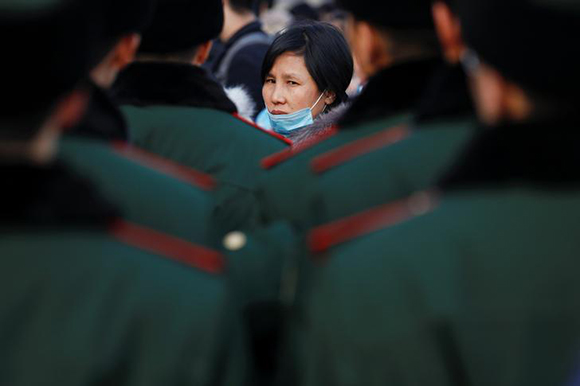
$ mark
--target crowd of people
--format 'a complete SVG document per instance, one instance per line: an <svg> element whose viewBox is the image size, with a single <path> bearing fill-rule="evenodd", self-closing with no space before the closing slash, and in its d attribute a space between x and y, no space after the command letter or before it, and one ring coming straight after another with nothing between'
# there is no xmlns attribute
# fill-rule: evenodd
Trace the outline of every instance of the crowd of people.
<svg viewBox="0 0 580 386"><path fill-rule="evenodd" d="M3 177L0 207L0 386L146 385L403 386L426 385L573 386L580 385L580 236L580 136L579 129L580 47L573 41L580 28L580 5L566 0L336 0L317 9L302 3L288 10L282 26L267 25L277 6L270 0L4 0L0 2L0 34L3 38L2 83L6 98L0 106L0 172Z"/></svg>

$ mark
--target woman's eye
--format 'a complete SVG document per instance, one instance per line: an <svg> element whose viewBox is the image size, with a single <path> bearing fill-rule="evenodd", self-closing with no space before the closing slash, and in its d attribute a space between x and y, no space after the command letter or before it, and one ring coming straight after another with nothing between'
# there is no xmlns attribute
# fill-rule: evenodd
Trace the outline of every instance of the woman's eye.
<svg viewBox="0 0 580 386"><path fill-rule="evenodd" d="M294 81L288 81L288 85L289 84L294 86L299 84L298 83Z"/></svg>
<svg viewBox="0 0 580 386"><path fill-rule="evenodd" d="M271 79L266 79L265 83L274 84L275 82L275 80L270 78Z"/></svg>

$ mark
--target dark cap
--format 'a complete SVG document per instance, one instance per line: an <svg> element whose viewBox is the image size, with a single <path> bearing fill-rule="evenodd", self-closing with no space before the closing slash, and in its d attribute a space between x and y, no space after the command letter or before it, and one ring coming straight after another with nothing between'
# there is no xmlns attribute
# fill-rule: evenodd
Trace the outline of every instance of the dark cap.
<svg viewBox="0 0 580 386"><path fill-rule="evenodd" d="M203 43L214 39L219 36L222 29L224 20L222 0L159 0L157 8L151 25L144 31L140 52L152 54L170 54L189 50Z"/></svg>
<svg viewBox="0 0 580 386"><path fill-rule="evenodd" d="M109 52L121 37L127 34L134 33L142 33L149 25L152 19L155 10L156 0L100 0L98 10L94 15L99 29L100 40L95 48L95 56L92 60L93 64L97 65Z"/></svg>
<svg viewBox="0 0 580 386"><path fill-rule="evenodd" d="M464 38L467 44L471 48L487 63L499 71L505 77L529 91L561 97L573 97L577 99L580 86L580 45L574 40L580 34L580 2L565 0L457 0L459 14L461 19Z"/></svg>
<svg viewBox="0 0 580 386"><path fill-rule="evenodd" d="M154 13L156 2L155 0L101 0L100 4L102 11L102 24L105 36L112 39L118 38L129 33L142 33L149 25L152 20Z"/></svg>
<svg viewBox="0 0 580 386"><path fill-rule="evenodd" d="M431 11L431 0L383 0L379 1L373 0L337 0L339 6L351 13L358 20L365 21L379 27L397 30L422 29L434 29Z"/></svg>
<svg viewBox="0 0 580 386"><path fill-rule="evenodd" d="M87 74L96 32L95 24L90 21L95 9L95 0L5 0L0 7L0 36L4 37L2 47L2 60L0 66L0 82L5 97L0 105L0 117L8 120L22 118L50 107L59 97L72 90L81 78ZM9 3L15 4L12 8Z"/></svg>

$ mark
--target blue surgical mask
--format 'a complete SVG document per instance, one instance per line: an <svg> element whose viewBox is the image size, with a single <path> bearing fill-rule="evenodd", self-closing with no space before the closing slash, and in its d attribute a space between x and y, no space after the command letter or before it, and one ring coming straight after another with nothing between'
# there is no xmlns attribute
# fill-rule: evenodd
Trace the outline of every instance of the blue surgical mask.
<svg viewBox="0 0 580 386"><path fill-rule="evenodd" d="M289 135L293 131L312 124L314 120L312 114L312 110L321 100L324 94L324 91L312 107L299 110L293 113L276 115L272 114L267 110L267 113L273 130L278 133L285 136Z"/></svg>

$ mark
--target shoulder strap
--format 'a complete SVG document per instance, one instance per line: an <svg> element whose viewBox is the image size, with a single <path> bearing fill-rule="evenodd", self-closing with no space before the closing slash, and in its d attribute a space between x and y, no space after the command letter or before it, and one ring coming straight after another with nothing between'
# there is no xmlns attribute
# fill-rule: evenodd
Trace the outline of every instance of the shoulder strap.
<svg viewBox="0 0 580 386"><path fill-rule="evenodd" d="M225 269L226 264L223 255L219 252L204 246L198 245L152 229L133 223L118 218L112 225L109 230L109 234L118 241L125 244L160 256L173 261L190 266L211 274L221 274Z"/></svg>
<svg viewBox="0 0 580 386"><path fill-rule="evenodd" d="M279 152L273 154L266 157L261 160L261 164L262 168L268 170L273 168L281 164L299 154L311 148L333 136L338 133L338 128L334 125L330 130L326 132L322 135L315 137L300 144L292 146Z"/></svg>
<svg viewBox="0 0 580 386"><path fill-rule="evenodd" d="M308 245L315 258L329 249L336 246L380 230L402 223L415 217L423 215L434 210L438 206L439 198L437 192L423 191L414 194L404 199L397 201L388 203L359 213L315 228L308 233Z"/></svg>
<svg viewBox="0 0 580 386"><path fill-rule="evenodd" d="M222 60L215 75L218 80L223 84L227 81L227 75L232 62L235 56L243 49L251 45L256 44L261 44L270 45L272 42L272 38L262 32L257 31L247 35L243 37L234 43L229 49Z"/></svg>
<svg viewBox="0 0 580 386"><path fill-rule="evenodd" d="M234 113L233 116L237 119L254 128L259 130L260 131L281 141L285 144L291 146L293 144L291 140L275 132L267 130L261 127L255 123L243 117L238 113Z"/></svg>
<svg viewBox="0 0 580 386"><path fill-rule="evenodd" d="M181 181L195 186L203 190L210 191L214 190L217 184L213 177L195 169L176 163L170 160L144 150L122 141L111 142L112 150L123 157L148 168L170 176Z"/></svg>
<svg viewBox="0 0 580 386"><path fill-rule="evenodd" d="M396 143L406 138L411 133L407 125L401 125L394 127L385 129L371 135L346 144L315 157L311 162L311 168L315 173L320 174L325 172L364 155Z"/></svg>

